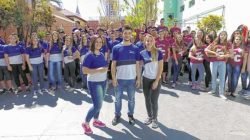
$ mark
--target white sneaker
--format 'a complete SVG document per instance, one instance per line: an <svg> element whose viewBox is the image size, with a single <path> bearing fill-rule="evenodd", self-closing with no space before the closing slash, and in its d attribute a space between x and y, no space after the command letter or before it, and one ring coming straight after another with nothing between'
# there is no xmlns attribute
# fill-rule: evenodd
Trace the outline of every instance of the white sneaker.
<svg viewBox="0 0 250 140"><path fill-rule="evenodd" d="M227 100L227 98L223 95L219 95L220 97L221 98L225 100Z"/></svg>
<svg viewBox="0 0 250 140"><path fill-rule="evenodd" d="M209 94L215 94L215 91L212 90L207 93Z"/></svg>

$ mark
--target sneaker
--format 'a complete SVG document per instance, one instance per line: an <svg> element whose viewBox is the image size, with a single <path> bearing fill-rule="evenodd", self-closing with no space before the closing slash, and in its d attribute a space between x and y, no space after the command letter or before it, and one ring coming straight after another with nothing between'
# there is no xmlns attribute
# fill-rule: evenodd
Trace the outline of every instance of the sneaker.
<svg viewBox="0 0 250 140"><path fill-rule="evenodd" d="M232 98L233 97L236 97L237 95L237 93L233 92L235 93L231 93Z"/></svg>
<svg viewBox="0 0 250 140"><path fill-rule="evenodd" d="M209 94L215 94L215 91L212 90L207 93Z"/></svg>
<svg viewBox="0 0 250 140"><path fill-rule="evenodd" d="M93 125L93 126L98 127L102 127L100 128L105 127L107 126L102 122L98 120L94 120Z"/></svg>
<svg viewBox="0 0 250 140"><path fill-rule="evenodd" d="M173 88L175 88L176 84L174 83L170 86Z"/></svg>
<svg viewBox="0 0 250 140"><path fill-rule="evenodd" d="M148 117L144 122L145 125L148 125L152 123L152 118Z"/></svg>
<svg viewBox="0 0 250 140"><path fill-rule="evenodd" d="M38 91L36 89L33 94L34 94L33 97L33 98L37 99L39 97L37 95Z"/></svg>
<svg viewBox="0 0 250 140"><path fill-rule="evenodd" d="M7 90L6 89L2 89L4 90L0 91L0 95L4 94Z"/></svg>
<svg viewBox="0 0 250 140"><path fill-rule="evenodd" d="M16 92L12 89L14 88L10 88L7 92L14 94Z"/></svg>
<svg viewBox="0 0 250 140"><path fill-rule="evenodd" d="M153 119L152 122L152 128L156 129L157 127L158 129L158 124L157 119Z"/></svg>
<svg viewBox="0 0 250 140"><path fill-rule="evenodd" d="M201 91L206 91L206 89L199 85L197 85L196 88L197 89Z"/></svg>
<svg viewBox="0 0 250 140"><path fill-rule="evenodd" d="M93 132L90 127L89 125L84 123L83 125L82 123L82 126L85 132L85 134L92 134Z"/></svg>
<svg viewBox="0 0 250 140"><path fill-rule="evenodd" d="M46 89L42 89L41 92L44 93L49 91Z"/></svg>
<svg viewBox="0 0 250 140"><path fill-rule="evenodd" d="M115 116L113 120L112 119L112 124L113 126L117 125L120 121L120 116Z"/></svg>
<svg viewBox="0 0 250 140"><path fill-rule="evenodd" d="M130 115L128 116L129 118L129 123L130 125L134 125L135 124L135 120L133 116L134 115Z"/></svg>
<svg viewBox="0 0 250 140"><path fill-rule="evenodd" d="M227 100L227 98L223 95L219 95L220 97L221 98L225 100Z"/></svg>

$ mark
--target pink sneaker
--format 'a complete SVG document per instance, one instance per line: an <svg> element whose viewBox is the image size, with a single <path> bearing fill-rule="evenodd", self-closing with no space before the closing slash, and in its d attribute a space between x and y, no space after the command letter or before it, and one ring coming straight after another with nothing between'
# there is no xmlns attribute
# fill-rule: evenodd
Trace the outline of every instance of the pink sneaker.
<svg viewBox="0 0 250 140"><path fill-rule="evenodd" d="M93 125L93 126L98 127L106 127L106 125L102 122L98 120L94 120Z"/></svg>
<svg viewBox="0 0 250 140"><path fill-rule="evenodd" d="M191 86L192 90L195 90L197 88L196 84L192 84L192 88Z"/></svg>
<svg viewBox="0 0 250 140"><path fill-rule="evenodd" d="M93 132L90 127L90 126L84 123L83 122L82 126L85 132L85 134L92 134Z"/></svg>

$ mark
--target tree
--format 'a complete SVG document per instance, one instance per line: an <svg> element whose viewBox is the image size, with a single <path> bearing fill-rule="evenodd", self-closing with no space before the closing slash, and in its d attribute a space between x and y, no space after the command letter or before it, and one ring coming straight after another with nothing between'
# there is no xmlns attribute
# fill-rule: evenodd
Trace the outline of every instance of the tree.
<svg viewBox="0 0 250 140"><path fill-rule="evenodd" d="M123 11L126 12L127 12L126 21L128 23L132 26L136 28L140 27L142 24L143 23L147 23L152 20L157 20L158 7L157 6L158 0L142 0L135 4L134 0L133 2L132 0L133 5L132 5L126 0L124 0L125 4L123 7Z"/></svg>
<svg viewBox="0 0 250 140"><path fill-rule="evenodd" d="M15 2L12 0L1 0L0 3L0 29L1 29L5 30L11 23L13 20L14 19L10 17L12 17L14 13L13 14Z"/></svg>
<svg viewBox="0 0 250 140"><path fill-rule="evenodd" d="M202 29L206 31L213 30L218 31L222 28L223 24L223 18L222 16L212 15L208 15L207 17L203 17L200 21L199 20L197 24L198 28Z"/></svg>

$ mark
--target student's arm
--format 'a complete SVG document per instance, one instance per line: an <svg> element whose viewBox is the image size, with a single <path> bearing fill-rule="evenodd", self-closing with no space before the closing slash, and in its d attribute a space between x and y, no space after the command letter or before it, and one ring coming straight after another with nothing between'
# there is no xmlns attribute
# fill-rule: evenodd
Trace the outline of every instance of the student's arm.
<svg viewBox="0 0 250 140"><path fill-rule="evenodd" d="M93 74L107 72L108 68L106 67L102 67L95 69L91 69L87 67L83 66L83 73L86 74Z"/></svg>
<svg viewBox="0 0 250 140"><path fill-rule="evenodd" d="M152 86L153 91L155 89L156 89L159 83L160 81L161 83L160 78L161 80L161 75L163 71L163 60L159 60L161 61L158 61L158 69L156 78Z"/></svg>
<svg viewBox="0 0 250 140"><path fill-rule="evenodd" d="M206 49L205 47L205 54L209 57L217 57L217 53L211 50L215 45L216 44L212 43L208 46L207 47Z"/></svg>
<svg viewBox="0 0 250 140"><path fill-rule="evenodd" d="M136 61L136 73L137 77L136 82L136 87L139 88L141 83L141 72L140 65L140 61Z"/></svg>
<svg viewBox="0 0 250 140"><path fill-rule="evenodd" d="M31 66L29 54L24 55L26 56L26 61L28 65L30 71L33 71L32 64Z"/></svg>
<svg viewBox="0 0 250 140"><path fill-rule="evenodd" d="M8 54L5 53L4 56L5 62L7 66L7 69L10 71L12 71L12 67L10 65Z"/></svg>
<svg viewBox="0 0 250 140"><path fill-rule="evenodd" d="M111 67L112 83L115 88L118 84L116 74L116 63L118 63L114 60L112 60Z"/></svg>

